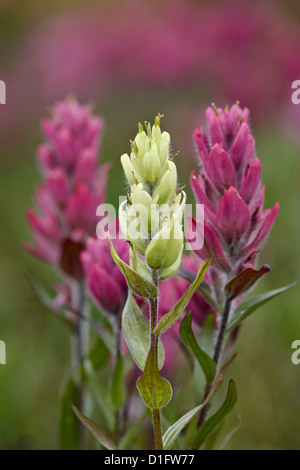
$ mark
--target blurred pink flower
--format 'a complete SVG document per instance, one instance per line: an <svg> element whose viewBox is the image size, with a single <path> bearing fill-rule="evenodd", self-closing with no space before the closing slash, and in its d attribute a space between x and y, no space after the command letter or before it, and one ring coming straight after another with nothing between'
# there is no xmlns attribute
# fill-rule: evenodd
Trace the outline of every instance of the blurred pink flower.
<svg viewBox="0 0 300 470"><path fill-rule="evenodd" d="M127 299L128 289L125 278L111 256L110 243L108 239L96 239L90 238L87 243L86 250L83 251L80 256L86 277L89 290L93 298L99 307L108 313L119 314L121 313ZM116 237L113 241L114 246L118 254L124 262L129 263L129 248L127 243L124 239Z"/></svg>
<svg viewBox="0 0 300 470"><path fill-rule="evenodd" d="M95 236L97 223L96 210L99 204L105 202L107 179L108 163L97 169L98 155L103 124L102 119L97 117L92 114L89 106L81 106L73 99L55 104L51 119L42 120L42 129L47 141L38 148L38 157L43 177L43 183L37 190L35 199L36 205L36 210L28 209L28 221L34 235L34 244L24 243L25 249L33 255L54 266L61 269L66 274L76 279L83 279L83 270L78 256L85 246L87 236Z"/></svg>
<svg viewBox="0 0 300 470"><path fill-rule="evenodd" d="M136 0L128 0L116 5L114 1L101 5L59 14L30 31L20 51L20 58L10 72L10 82L12 86L10 101L18 109L23 106L30 110L34 101L45 103L71 92L85 99L99 93L103 96L117 85L122 86L180 87L195 86L199 92L199 99L203 99L202 89L209 101L213 99L223 103L235 101L238 97L251 108L255 118L261 118L273 110L281 113L283 101L292 81L300 77L300 60L298 52L300 37L298 25L270 1L256 3L236 0L218 1L209 4L192 0L162 0L158 10L156 2L140 2ZM32 89L28 95L28 82L32 83ZM278 116L274 112L269 118Z"/></svg>

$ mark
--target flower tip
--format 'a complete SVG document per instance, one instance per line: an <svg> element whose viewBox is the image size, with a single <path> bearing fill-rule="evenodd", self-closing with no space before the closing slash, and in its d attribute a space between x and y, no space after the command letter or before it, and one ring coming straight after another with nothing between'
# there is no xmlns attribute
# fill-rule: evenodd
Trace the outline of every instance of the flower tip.
<svg viewBox="0 0 300 470"><path fill-rule="evenodd" d="M265 272L269 272L271 269L270 265L266 264L263 264L260 269L264 271Z"/></svg>
<svg viewBox="0 0 300 470"><path fill-rule="evenodd" d="M219 115L217 107L215 103L212 103L211 106L217 118L218 116L219 118Z"/></svg>
<svg viewBox="0 0 300 470"><path fill-rule="evenodd" d="M160 123L161 119L165 116L162 114L158 113L158 114L155 118L155 124L154 122L155 127L159 127L160 125Z"/></svg>
<svg viewBox="0 0 300 470"><path fill-rule="evenodd" d="M201 136L201 134L200 129L196 128L193 133L193 138L196 140L200 138Z"/></svg>

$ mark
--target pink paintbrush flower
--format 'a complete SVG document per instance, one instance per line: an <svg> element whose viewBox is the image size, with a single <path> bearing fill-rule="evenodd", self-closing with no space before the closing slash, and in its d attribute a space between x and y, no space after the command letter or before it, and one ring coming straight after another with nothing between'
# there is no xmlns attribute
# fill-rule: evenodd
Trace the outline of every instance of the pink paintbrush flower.
<svg viewBox="0 0 300 470"><path fill-rule="evenodd" d="M96 236L96 227L97 223L96 210L99 204L104 203L106 192L108 165L106 164L98 168L98 153L100 148L103 125L102 119L93 115L89 106L81 106L74 100L68 100L54 104L51 118L42 120L42 129L47 141L38 148L38 158L43 178L43 182L36 192L36 210L27 210L28 221L33 233L34 239L34 244L25 243L25 249L33 255L60 269L66 274L80 281L84 274L79 258L79 254L85 246L87 237Z"/></svg>
<svg viewBox="0 0 300 470"><path fill-rule="evenodd" d="M198 176L192 173L190 182L198 204L204 204L205 217L204 225L191 218L189 227L187 231L187 238L192 241L196 231L204 235L203 248L194 251L203 259L213 256L212 268L218 278L224 272L228 280L237 275L247 268L253 268L257 254L261 249L270 232L278 213L279 207L277 202L273 209L263 209L265 188L261 184L261 162L255 155L255 143L248 124L249 113L247 108L241 109L237 103L230 108L220 109L213 106L207 109L206 114L208 125L208 132L196 129L194 133L194 137L199 153L201 170ZM263 274L260 270L257 279ZM267 272L269 268L262 271Z"/></svg>

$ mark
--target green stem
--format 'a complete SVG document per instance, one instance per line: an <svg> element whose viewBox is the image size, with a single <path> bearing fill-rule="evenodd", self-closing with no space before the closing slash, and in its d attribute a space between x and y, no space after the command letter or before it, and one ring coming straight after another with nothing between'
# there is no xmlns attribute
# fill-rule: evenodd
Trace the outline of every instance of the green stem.
<svg viewBox="0 0 300 470"><path fill-rule="evenodd" d="M223 347L228 320L230 311L231 303L231 299L226 299L221 323L219 330L214 350L213 359L216 365L216 369L218 370L221 357L223 351ZM202 425L206 418L208 408L206 405L202 410L199 416L198 425L198 429ZM205 400L210 392L212 384L208 383L204 392L203 401Z"/></svg>
<svg viewBox="0 0 300 470"><path fill-rule="evenodd" d="M85 352L85 328L86 326L81 318L78 318L76 327L72 342L73 346L72 349L72 364L75 374L79 373L78 374L77 391L78 389L78 407L82 412L84 409L84 395L82 363L83 363ZM76 310L82 313L84 309L85 297L85 290L83 282L78 282L74 288L74 299L76 306ZM79 426L79 437L81 445L83 444L83 435L82 428L83 427Z"/></svg>
<svg viewBox="0 0 300 470"><path fill-rule="evenodd" d="M230 299L226 299L224 310L220 327L215 347L213 358L217 368L218 369L219 364L221 357L221 356L223 349L223 345L225 337L226 330L229 316L231 304L231 300Z"/></svg>
<svg viewBox="0 0 300 470"><path fill-rule="evenodd" d="M157 352L158 348L158 338L155 333L155 329L157 325L158 321L158 297L150 302L150 348L155 350L156 352L155 356L158 356ZM160 409L153 409L153 427L155 447L156 450L163 450L162 431ZM152 275L153 277L153 282L156 287L158 287L158 275L156 271L153 271Z"/></svg>
<svg viewBox="0 0 300 470"><path fill-rule="evenodd" d="M118 355L120 354L121 344L121 327L122 313L122 309L118 314L116 320L115 328L116 346L116 362L118 359ZM118 442L120 438L122 431L123 422L122 421L123 415L122 410L118 409L117 409L115 413L115 425L116 441Z"/></svg>
<svg viewBox="0 0 300 470"><path fill-rule="evenodd" d="M155 447L156 450L163 450L162 432L161 425L161 419L160 410L157 410L153 409L153 427L154 431Z"/></svg>

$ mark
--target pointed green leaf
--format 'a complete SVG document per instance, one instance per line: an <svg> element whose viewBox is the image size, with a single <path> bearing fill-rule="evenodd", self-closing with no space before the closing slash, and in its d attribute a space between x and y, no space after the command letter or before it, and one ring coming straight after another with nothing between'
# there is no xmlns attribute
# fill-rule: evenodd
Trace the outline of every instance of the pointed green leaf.
<svg viewBox="0 0 300 470"><path fill-rule="evenodd" d="M141 416L138 421L128 428L128 429L124 435L121 439L119 443L119 450L127 450L137 437L145 420L147 413L148 408L146 408L144 412Z"/></svg>
<svg viewBox="0 0 300 470"><path fill-rule="evenodd" d="M218 305L213 293L211 286L206 282L202 281L201 285L198 286L198 290L208 303L216 310L218 310ZM178 271L179 276L180 275L189 282L193 282L196 278L196 274L193 272L182 267L180 267Z"/></svg>
<svg viewBox="0 0 300 470"><path fill-rule="evenodd" d="M240 421L237 426L236 426L228 432L223 441L219 446L219 450L224 450L235 433L240 429L241 425Z"/></svg>
<svg viewBox="0 0 300 470"><path fill-rule="evenodd" d="M201 367L198 362L199 361L194 360L193 377L193 389L195 404L198 405L202 403L203 397L204 396L207 383L205 376Z"/></svg>
<svg viewBox="0 0 300 470"><path fill-rule="evenodd" d="M295 282L281 288L274 290L266 292L262 294L257 295L242 303L233 311L230 317L228 325L228 331L236 326L243 320L260 307L278 295L284 292L298 283L298 281Z"/></svg>
<svg viewBox="0 0 300 470"><path fill-rule="evenodd" d="M118 410L123 406L125 398L124 391L124 386L123 382L124 376L124 369L123 358L121 354L117 354L114 372L113 374L111 386L111 400L114 407Z"/></svg>
<svg viewBox="0 0 300 470"><path fill-rule="evenodd" d="M201 328L199 339L199 344L201 344L201 348L208 354L212 357L213 356L216 334L216 321L215 319L216 315L213 311L207 315L203 324Z"/></svg>
<svg viewBox="0 0 300 470"><path fill-rule="evenodd" d="M215 315L214 311L213 313L208 314L201 328L200 335L198 341L199 344L201 344L201 348L211 357L213 356L215 341L216 334ZM196 360L194 366L193 381L193 385L195 400L196 404L200 404L204 395L207 382L205 376L201 367Z"/></svg>
<svg viewBox="0 0 300 470"><path fill-rule="evenodd" d="M147 320L141 311L134 297L129 293L122 315L122 323L123 333L126 343L133 358L136 363L141 370L144 370L150 347L150 328ZM160 339L158 345L158 361L159 368L160 370L164 363L164 350Z"/></svg>
<svg viewBox="0 0 300 470"><path fill-rule="evenodd" d="M200 405L194 408L181 417L181 418L168 428L163 437L163 445L165 451L171 448L177 437L180 433L192 419L195 415L199 413L216 394L220 388L224 380L225 375L228 368L236 357L237 353L235 353L231 359L225 365L220 371L217 376L213 384L210 392L204 402Z"/></svg>
<svg viewBox="0 0 300 470"><path fill-rule="evenodd" d="M210 417L201 425L196 434L194 438L193 443L194 447L199 448L203 443L206 438L215 428L225 416L227 416L234 406L237 400L236 388L233 380L231 379L229 382L228 388L227 395L222 405L217 412Z"/></svg>
<svg viewBox="0 0 300 470"><path fill-rule="evenodd" d="M155 330L156 334L159 336L164 332L174 323L179 319L184 310L188 304L192 296L202 281L209 266L213 258L209 258L208 260L204 262L199 271L194 282L192 282L184 294L171 311L162 317L160 321Z"/></svg>
<svg viewBox="0 0 300 470"><path fill-rule="evenodd" d="M61 403L61 407L60 426L59 430L60 446L62 450L78 450L80 447L79 430L78 421L72 411L71 405L74 403L78 404L79 396L77 387L73 379L69 379L66 385L62 396Z"/></svg>
<svg viewBox="0 0 300 470"><path fill-rule="evenodd" d="M95 343L91 349L88 355L88 359L91 363L93 368L97 370L101 369L105 364L107 360L110 355L110 352L104 341L98 336L96 339Z"/></svg>
<svg viewBox="0 0 300 470"><path fill-rule="evenodd" d="M110 242L111 250L111 254L115 262L125 277L127 281L129 287L133 293L137 296L146 298L150 300L157 298L158 294L157 288L152 283L145 279L139 274L135 271L123 261L121 259L117 253L111 241Z"/></svg>
<svg viewBox="0 0 300 470"><path fill-rule="evenodd" d="M170 400L172 396L172 388L169 382L160 375L157 364L157 354L155 348L151 348L149 352L144 371L142 375L137 382L137 387L143 400L148 407L157 411L167 405Z"/></svg>
<svg viewBox="0 0 300 470"><path fill-rule="evenodd" d="M92 421L83 414L74 406L72 406L73 410L77 417L81 422L95 438L99 443L109 450L117 450L117 448L115 444L109 436L103 431Z"/></svg>
<svg viewBox="0 0 300 470"><path fill-rule="evenodd" d="M217 439L222 428L222 424L215 428L213 432L211 432L209 436L207 438L201 450L214 450Z"/></svg>
<svg viewBox="0 0 300 470"><path fill-rule="evenodd" d="M183 340L192 350L204 373L207 380L210 384L214 379L216 374L216 366L213 360L206 352L202 350L197 341L194 335L192 328L192 311L189 311L185 316L181 323L179 331L180 335Z"/></svg>
<svg viewBox="0 0 300 470"><path fill-rule="evenodd" d="M267 265L263 265L259 270L251 269L253 268L248 268L241 272L228 283L226 284L225 288L225 292L229 300L231 300L253 287L256 283L262 276L270 271L270 267Z"/></svg>
<svg viewBox="0 0 300 470"><path fill-rule="evenodd" d="M86 385L95 403L101 411L105 420L107 426L111 431L114 427L115 417L115 411L113 406L111 402L111 397L109 391L102 381L98 373L94 369L90 361L84 361L84 372L87 378L87 383Z"/></svg>

